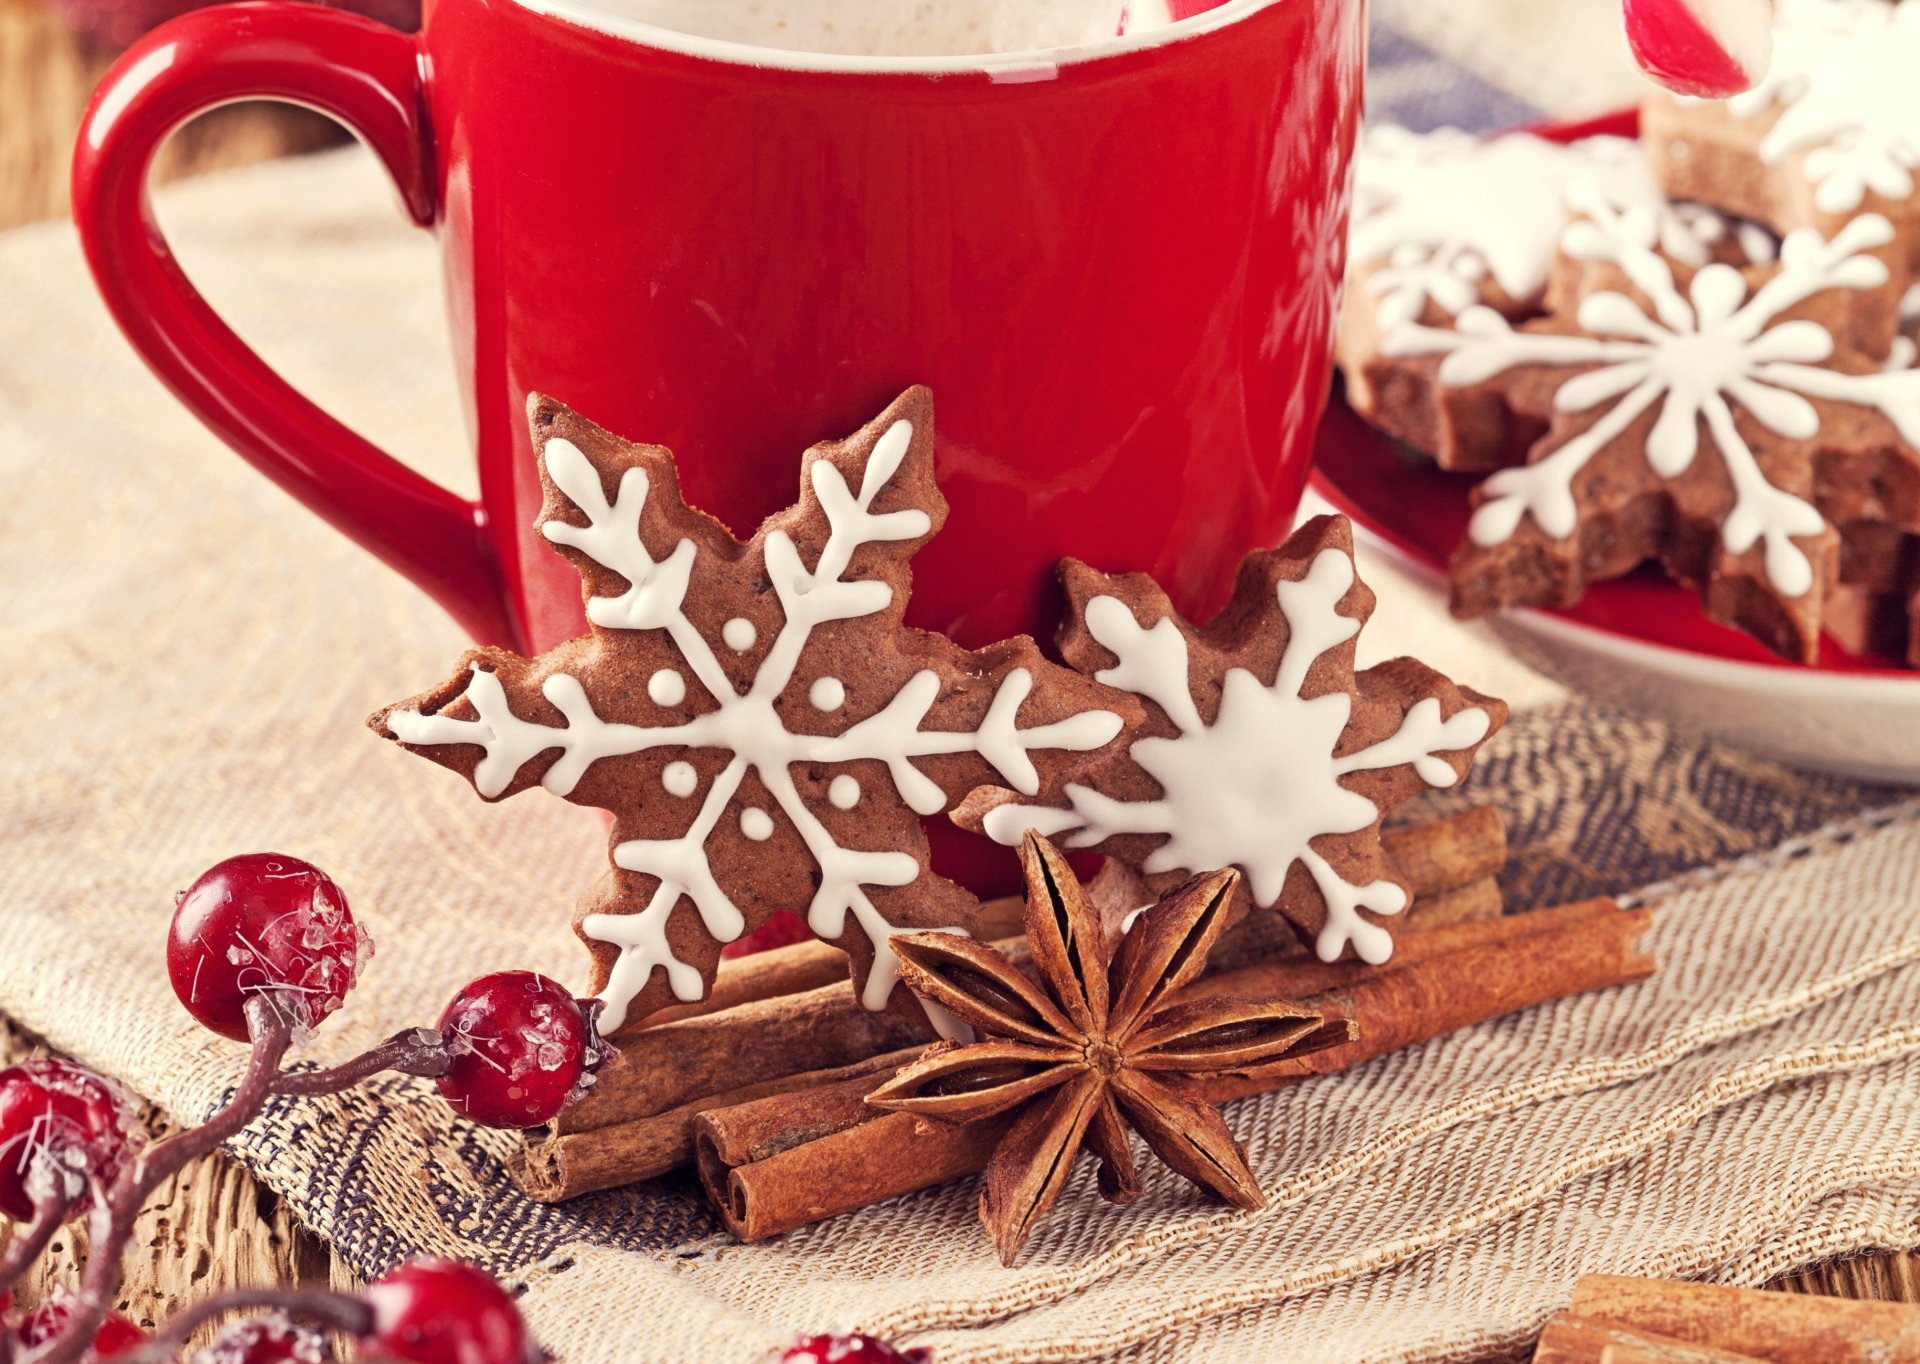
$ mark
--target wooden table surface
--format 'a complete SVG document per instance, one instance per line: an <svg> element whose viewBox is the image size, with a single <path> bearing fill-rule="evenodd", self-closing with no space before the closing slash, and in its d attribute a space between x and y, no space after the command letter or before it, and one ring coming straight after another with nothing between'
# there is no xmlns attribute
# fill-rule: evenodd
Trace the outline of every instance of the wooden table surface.
<svg viewBox="0 0 1920 1364"><path fill-rule="evenodd" d="M230 1160L205 1160L162 1191L148 1210L129 1251L121 1309L139 1324L152 1326L178 1305L231 1287L295 1281L346 1286L352 1279L324 1245L297 1226L279 1202ZM77 44L39 0L0 0L0 229L65 213L68 153L86 98L112 57ZM182 130L160 160L159 175L171 178L336 144L343 134L317 115L281 107L243 105L217 111ZM1920 1260L1911 1255L1870 1255L1816 1267L1775 1284L1779 1289L1920 1302ZM70 1281L85 1258L84 1231L68 1231L57 1238L49 1255L18 1296L23 1305L37 1301L51 1286ZM0 1065L45 1050L0 1017Z"/></svg>

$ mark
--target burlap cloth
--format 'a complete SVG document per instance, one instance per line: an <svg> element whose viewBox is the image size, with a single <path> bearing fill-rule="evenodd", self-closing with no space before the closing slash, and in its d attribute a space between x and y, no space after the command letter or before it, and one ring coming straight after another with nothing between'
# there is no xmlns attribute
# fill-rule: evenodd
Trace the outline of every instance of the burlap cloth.
<svg viewBox="0 0 1920 1364"><path fill-rule="evenodd" d="M398 1082L274 1111L239 1154L354 1266L369 1273L422 1249L464 1254L518 1280L542 1337L572 1361L747 1360L804 1326L855 1325L936 1347L939 1360L1417 1359L1514 1352L1587 1270L1696 1274L1744 1284L1840 1251L1920 1245L1920 805L1902 793L1803 775L1588 706L1527 671L1373 562L1383 605L1370 646L1412 652L1519 706L1463 795L1504 805L1518 849L1506 889L1521 906L1606 892L1657 903L1661 972L1646 984L1546 1007L1228 1111L1274 1204L1256 1215L1218 1212L1162 1173L1124 1216L1077 1184L1018 1269L1001 1269L973 1220L974 1189L954 1185L751 1248L728 1243L683 1184L653 1184L549 1209L528 1204L502 1173L510 1138L461 1128L424 1087ZM522 964L578 981L584 957L566 929L569 900L601 864L596 817L535 795L497 808L362 731L366 712L443 674L462 640L434 609L221 450L140 368L92 301L69 229L53 224L0 237L0 746L0 875L5 891L0 1010L185 1116L206 1111L241 1059L184 1018L163 981L160 944L173 890L221 855L266 846L312 858L334 872L381 943L367 982L316 1050L323 1060L433 1014L454 985L485 969ZM398 223L385 186L357 152L247 172L170 191L163 212L215 301L309 392L456 487L468 481L434 283L433 246ZM1394 77L1427 103L1444 75L1400 63Z"/></svg>

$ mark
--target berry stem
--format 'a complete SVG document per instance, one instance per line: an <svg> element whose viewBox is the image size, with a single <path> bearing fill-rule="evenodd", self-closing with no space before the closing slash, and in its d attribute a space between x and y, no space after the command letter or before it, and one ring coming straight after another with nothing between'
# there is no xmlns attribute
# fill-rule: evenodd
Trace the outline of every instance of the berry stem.
<svg viewBox="0 0 1920 1364"><path fill-rule="evenodd" d="M390 1071L433 1079L447 1073L451 1059L442 1034L432 1029L406 1028L358 1057L331 1068L308 1071L282 1072L272 1080L272 1094L307 1096L340 1093L377 1074Z"/></svg>
<svg viewBox="0 0 1920 1364"><path fill-rule="evenodd" d="M60 1194L51 1193L36 1204L33 1219L17 1232L0 1258L0 1294L10 1289L35 1263L60 1227L64 1225L72 1213L74 1201ZM6 1335L4 1328L0 1328L0 1338ZM0 1353L0 1364L4 1364L4 1353Z"/></svg>
<svg viewBox="0 0 1920 1364"><path fill-rule="evenodd" d="M125 1169L107 1197L96 1204L89 1221L92 1252L64 1329L52 1342L24 1356L20 1364L74 1364L86 1353L112 1309L112 1301L121 1279L121 1256L131 1237L134 1223L149 1197L159 1186L242 1130L257 1116L274 1092L273 1085L293 1037L292 1024L270 996L259 993L248 998L244 1008L253 1045L247 1068L229 1101L206 1124L181 1131L148 1149Z"/></svg>
<svg viewBox="0 0 1920 1364"><path fill-rule="evenodd" d="M228 1291L199 1302L171 1317L144 1345L116 1357L116 1364L174 1364L181 1346L200 1328L226 1315L245 1311L278 1310L296 1319L359 1339L373 1331L373 1311L361 1298L320 1289L247 1288Z"/></svg>

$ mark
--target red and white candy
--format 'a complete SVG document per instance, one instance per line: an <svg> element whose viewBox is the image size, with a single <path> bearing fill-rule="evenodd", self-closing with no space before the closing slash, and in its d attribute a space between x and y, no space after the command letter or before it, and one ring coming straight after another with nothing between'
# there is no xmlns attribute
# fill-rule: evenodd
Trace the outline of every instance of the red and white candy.
<svg viewBox="0 0 1920 1364"><path fill-rule="evenodd" d="M1636 60L1651 78L1680 94L1722 99L1750 88L1765 74L1771 55L1772 37L1770 0L1623 0L1627 36Z"/></svg>

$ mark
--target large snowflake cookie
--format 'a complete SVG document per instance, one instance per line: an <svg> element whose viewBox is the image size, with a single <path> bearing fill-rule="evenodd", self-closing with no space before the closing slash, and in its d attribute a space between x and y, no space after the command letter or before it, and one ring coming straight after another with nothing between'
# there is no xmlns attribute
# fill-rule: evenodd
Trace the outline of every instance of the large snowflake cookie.
<svg viewBox="0 0 1920 1364"><path fill-rule="evenodd" d="M494 647L470 651L445 685L373 716L375 730L466 776L489 801L539 786L570 801L612 812L611 871L580 909L575 928L593 952L609 1032L673 1002L699 1000L710 986L720 950L783 908L803 912L814 933L847 951L862 1002L877 1010L899 995L891 936L903 931L970 930L980 907L968 892L931 872L921 822L985 780L1002 782L1037 800L1057 799L1064 774L1118 743L1141 716L1132 699L1046 661L1024 637L971 653L941 636L903 626L913 553L941 527L947 509L934 483L931 396L914 388L856 436L807 451L797 505L768 519L746 544L683 501L669 451L623 441L547 398L529 401L545 496L539 531L581 576L591 632L530 660Z"/></svg>
<svg viewBox="0 0 1920 1364"><path fill-rule="evenodd" d="M1697 204L1670 204L1657 186L1638 143L1607 135L1562 144L1521 133L1486 140L1451 128L1422 134L1384 124L1369 128L1358 153L1349 245L1349 287L1339 335L1338 355L1349 404L1366 419L1433 456L1443 468L1484 469L1514 461L1522 452L1485 439L1488 416L1467 396L1437 387L1421 368L1389 363L1379 351L1383 336L1410 322L1444 327L1469 307L1491 307L1515 323L1540 314L1570 285L1556 247L1568 218L1564 197L1576 183L1618 207L1643 210L1653 217L1665 252L1695 266L1718 260L1744 265L1772 259L1772 235Z"/></svg>
<svg viewBox="0 0 1920 1364"><path fill-rule="evenodd" d="M1250 555L1242 564L1232 602L1203 629L1182 620L1158 585L1145 575L1109 576L1071 559L1061 566L1071 612L1058 637L1063 656L1083 674L1138 696L1148 717L1130 746L1052 796L1033 797L1005 788L977 790L954 813L955 820L1010 846L1032 828L1070 849L1094 849L1137 873L1142 904L1200 871L1235 865L1244 873L1242 893L1252 906L1278 910L1326 961L1350 949L1368 962L1387 960L1393 943L1383 919L1407 908L1408 890L1394 875L1379 841L1382 814L1420 791L1452 786L1463 777L1479 746L1505 719L1506 707L1405 658L1355 673L1356 639L1373 609L1373 595L1356 574L1346 518L1322 516L1306 524L1279 549Z"/></svg>
<svg viewBox="0 0 1920 1364"><path fill-rule="evenodd" d="M1643 138L1656 176L1670 194L1696 199L1765 223L1781 233L1808 226L1830 236L1860 212L1876 213L1894 224L1894 237L1874 251L1891 267L1886 286L1855 301L1855 341L1871 355L1884 356L1894 333L1895 312L1920 251L1920 101L1915 92L1915 73L1920 70L1920 7L1886 0L1776 0L1774 60L1755 88L1724 102L1685 99L1662 92L1649 97L1642 109Z"/></svg>
<svg viewBox="0 0 1920 1364"><path fill-rule="evenodd" d="M1690 272L1660 253L1650 219L1589 198L1562 249L1589 265L1589 290L1567 310L1515 327L1491 309L1471 309L1445 330L1411 323L1388 336L1382 349L1400 357L1438 357L1441 383L1494 396L1542 430L1524 465L1495 472L1479 489L1467 537L1452 564L1455 609L1465 616L1512 604L1574 602L1589 581L1618 576L1651 559L1702 592L1710 615L1748 630L1785 658L1813 661L1825 600L1839 576L1838 523L1864 520L1920 529L1920 371L1885 368L1844 342L1852 296L1883 284L1887 267L1873 252L1894 234L1886 218L1861 214L1829 239L1808 228L1787 236L1778 266L1746 273L1718 263Z"/></svg>

